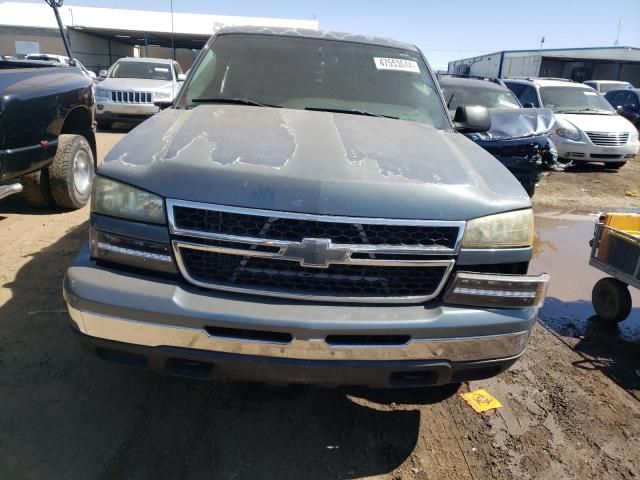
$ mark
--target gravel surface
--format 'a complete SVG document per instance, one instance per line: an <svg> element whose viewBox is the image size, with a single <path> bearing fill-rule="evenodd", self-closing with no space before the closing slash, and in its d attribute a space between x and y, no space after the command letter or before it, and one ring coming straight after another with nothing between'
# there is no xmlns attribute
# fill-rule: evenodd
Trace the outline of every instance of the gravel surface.
<svg viewBox="0 0 640 480"><path fill-rule="evenodd" d="M640 474L640 408L639 397L640 341L611 332L568 327L561 315L552 315L561 325L544 320L536 326L527 353L511 370L492 380L444 388L409 391L376 391L200 383L119 367L95 359L81 348L70 331L60 288L64 272L87 237L88 208L75 212L31 211L19 195L0 202L0 429L0 479L180 479L184 478L283 479L371 478L392 479L486 479L637 478ZM606 172L596 166L551 175L542 182L534 198L537 211L547 207L584 210L640 207L638 198L625 196L625 191L640 188L640 158L616 172ZM501 401L504 408L487 414L476 414L457 394L483 387ZM120 131L98 134L100 154L106 153L124 134ZM589 299L592 283L576 271L573 284L583 299ZM594 323L583 312L580 326ZM537 249L541 259L554 250ZM585 258L576 268L590 269ZM632 315L639 317L637 305Z"/></svg>

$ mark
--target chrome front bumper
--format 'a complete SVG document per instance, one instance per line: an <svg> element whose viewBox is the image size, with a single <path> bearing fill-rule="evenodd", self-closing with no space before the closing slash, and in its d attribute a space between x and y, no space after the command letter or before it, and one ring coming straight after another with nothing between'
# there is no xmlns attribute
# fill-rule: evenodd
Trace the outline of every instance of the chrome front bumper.
<svg viewBox="0 0 640 480"><path fill-rule="evenodd" d="M520 355L526 347L530 332L529 330L506 334L451 338L413 338L404 344L390 345L332 345L328 343L325 336L304 339L294 338L287 343L225 338L211 335L203 328L195 328L136 321L79 310L69 305L69 313L76 329L87 336L113 341L150 347L175 347L217 352L290 359L313 360L364 360L368 361L411 360L445 360L455 362L461 362L513 357Z"/></svg>
<svg viewBox="0 0 640 480"><path fill-rule="evenodd" d="M152 103L137 104L135 103L119 103L106 100L98 100L97 102L98 108L96 114L98 118L107 116L118 115L144 115L151 116L159 112L159 108Z"/></svg>

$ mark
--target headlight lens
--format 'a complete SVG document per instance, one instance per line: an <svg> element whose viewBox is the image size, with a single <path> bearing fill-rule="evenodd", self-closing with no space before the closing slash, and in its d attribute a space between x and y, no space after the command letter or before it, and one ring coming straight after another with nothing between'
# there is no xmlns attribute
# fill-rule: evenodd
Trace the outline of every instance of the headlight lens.
<svg viewBox="0 0 640 480"><path fill-rule="evenodd" d="M159 99L170 99L172 96L172 92L170 91L158 91L154 93L155 99L161 100Z"/></svg>
<svg viewBox="0 0 640 480"><path fill-rule="evenodd" d="M107 97L107 90L106 90L102 88L96 88L95 91L95 96L98 97Z"/></svg>
<svg viewBox="0 0 640 480"><path fill-rule="evenodd" d="M469 221L467 224L462 242L462 248L503 248L524 247L531 246L533 242L534 228L533 211L529 209L483 217Z"/></svg>
<svg viewBox="0 0 640 480"><path fill-rule="evenodd" d="M639 139L639 135L638 131L634 131L630 133L628 142L631 143L637 142Z"/></svg>
<svg viewBox="0 0 640 480"><path fill-rule="evenodd" d="M558 136L569 139L570 140L576 141L580 140L581 136L580 132L576 129L572 128L559 128L555 131Z"/></svg>
<svg viewBox="0 0 640 480"><path fill-rule="evenodd" d="M92 199L92 211L101 214L148 223L165 224L166 219L163 199L159 196L117 181L97 176L94 181L94 189Z"/></svg>

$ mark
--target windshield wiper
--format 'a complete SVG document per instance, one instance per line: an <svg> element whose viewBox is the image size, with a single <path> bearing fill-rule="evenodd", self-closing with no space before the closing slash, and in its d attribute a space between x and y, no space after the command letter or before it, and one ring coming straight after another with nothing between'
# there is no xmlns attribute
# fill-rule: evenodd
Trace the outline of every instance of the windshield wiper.
<svg viewBox="0 0 640 480"><path fill-rule="evenodd" d="M570 110L558 110L557 113L578 114L587 112L588 113L601 113L610 114L614 113L608 110L592 108L582 108L584 109Z"/></svg>
<svg viewBox="0 0 640 480"><path fill-rule="evenodd" d="M367 116L387 118L394 119L398 119L398 117L391 116L380 114L375 113L362 110L352 109L340 109L330 108L310 107L306 107L305 110L314 111L321 111L335 113L340 113L360 115Z"/></svg>
<svg viewBox="0 0 640 480"><path fill-rule="evenodd" d="M267 104L256 101L246 98L237 98L235 97L231 98L215 97L210 98L200 98L192 99L191 102L196 103L218 103L235 104L255 106L266 107L283 108L279 106Z"/></svg>

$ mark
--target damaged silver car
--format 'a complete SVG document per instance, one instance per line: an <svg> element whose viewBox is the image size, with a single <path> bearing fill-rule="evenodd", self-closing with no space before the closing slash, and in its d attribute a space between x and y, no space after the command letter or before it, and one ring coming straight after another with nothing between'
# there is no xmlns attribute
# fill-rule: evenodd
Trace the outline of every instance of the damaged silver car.
<svg viewBox="0 0 640 480"><path fill-rule="evenodd" d="M555 115L551 109L543 108L532 108L531 104L523 108L513 93L497 79L469 78L462 78L450 76L441 76L439 80L448 108L454 119L458 107L476 105L487 107L491 116L491 127L488 131L467 133L468 137L492 154L517 178L530 196L534 196L536 184L543 178L544 172L550 170L561 171L570 165L558 163L558 152L549 135L555 123Z"/></svg>
<svg viewBox="0 0 640 480"><path fill-rule="evenodd" d="M484 107L462 108L454 126L434 76L420 51L414 46L382 38L289 29L231 28L221 30L206 44L174 104L130 132L110 153L98 170L92 199L90 242L67 272L63 290L75 333L99 358L192 378L383 387L420 387L490 377L508 368L523 354L546 292L548 275L527 275L534 233L530 199L515 178L492 156L462 134L489 130L490 116Z"/></svg>

